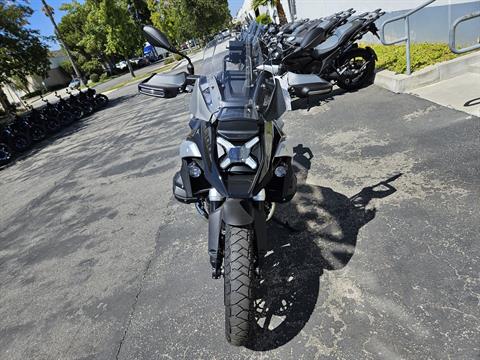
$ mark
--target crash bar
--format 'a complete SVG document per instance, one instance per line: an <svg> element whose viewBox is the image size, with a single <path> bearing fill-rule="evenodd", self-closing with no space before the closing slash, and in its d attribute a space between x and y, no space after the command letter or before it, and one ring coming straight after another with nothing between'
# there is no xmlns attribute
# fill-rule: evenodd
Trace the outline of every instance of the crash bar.
<svg viewBox="0 0 480 360"><path fill-rule="evenodd" d="M410 30L409 17L413 14L421 10L437 0L429 0L416 8L411 10L404 14L390 19L385 21L381 26L380 33L380 38L381 42L385 45L393 45L402 42L406 42L406 53L407 71L407 75L411 75L411 69L410 46L411 42L410 37ZM405 22L405 37L389 42L385 40L385 26L388 24L403 19Z"/></svg>
<svg viewBox="0 0 480 360"><path fill-rule="evenodd" d="M473 13L466 15L455 20L455 21L450 28L449 37L449 46L451 51L456 54L462 54L473 50L480 49L480 43L475 45L460 49L457 49L456 44L456 29L459 24L468 20L475 18L480 17L480 12L473 12Z"/></svg>

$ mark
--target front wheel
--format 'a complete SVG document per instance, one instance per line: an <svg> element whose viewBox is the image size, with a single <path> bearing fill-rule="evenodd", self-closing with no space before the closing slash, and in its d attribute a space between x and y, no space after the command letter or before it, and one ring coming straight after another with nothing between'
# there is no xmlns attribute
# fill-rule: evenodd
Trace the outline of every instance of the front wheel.
<svg viewBox="0 0 480 360"><path fill-rule="evenodd" d="M107 96L102 94L97 94L95 98L96 106L98 108L102 108L106 106L109 100Z"/></svg>
<svg viewBox="0 0 480 360"><path fill-rule="evenodd" d="M341 73L337 81L337 85L344 90L351 91L357 90L371 83L374 76L375 68L375 57L370 50L360 48L355 48L345 53L338 62Z"/></svg>
<svg viewBox="0 0 480 360"><path fill-rule="evenodd" d="M13 141L13 148L15 152L20 153L24 152L24 151L28 150L32 143L32 140L26 135L25 135L20 134L16 135Z"/></svg>
<svg viewBox="0 0 480 360"><path fill-rule="evenodd" d="M224 278L225 327L226 339L233 345L238 346L242 346L246 344L249 338L251 325L253 321L253 300L252 289L255 269L254 264L254 253L253 241L254 234L252 229L238 227L227 225L225 231Z"/></svg>
<svg viewBox="0 0 480 360"><path fill-rule="evenodd" d="M7 144L3 143L0 142L0 166L8 163L12 160L13 156L13 153L11 149Z"/></svg>

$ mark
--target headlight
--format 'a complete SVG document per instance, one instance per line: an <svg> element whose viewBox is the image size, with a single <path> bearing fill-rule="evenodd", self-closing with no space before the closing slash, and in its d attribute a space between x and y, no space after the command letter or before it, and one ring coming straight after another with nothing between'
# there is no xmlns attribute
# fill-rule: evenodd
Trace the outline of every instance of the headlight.
<svg viewBox="0 0 480 360"><path fill-rule="evenodd" d="M275 176L281 178L285 177L287 173L287 169L285 165L284 164L280 164L282 165L277 166L274 171Z"/></svg>
<svg viewBox="0 0 480 360"><path fill-rule="evenodd" d="M198 178L201 174L201 169L194 163L190 163L188 166L188 171L190 176L194 178Z"/></svg>

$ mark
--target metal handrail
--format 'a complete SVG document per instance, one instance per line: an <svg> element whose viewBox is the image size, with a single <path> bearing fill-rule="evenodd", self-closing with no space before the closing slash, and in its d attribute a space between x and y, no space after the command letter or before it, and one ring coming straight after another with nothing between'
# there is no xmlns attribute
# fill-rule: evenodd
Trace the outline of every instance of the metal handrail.
<svg viewBox="0 0 480 360"><path fill-rule="evenodd" d="M456 44L456 29L459 24L468 20L478 17L480 17L480 11L478 12L474 12L472 13L459 18L453 23L450 29L449 36L449 46L451 51L456 54L462 54L473 50L480 49L480 44L473 45L462 49L457 49Z"/></svg>
<svg viewBox="0 0 480 360"><path fill-rule="evenodd" d="M380 39L383 45L393 45L402 42L406 42L406 51L407 71L407 75L411 75L410 43L411 45L410 36L410 30L409 17L413 14L421 10L437 0L429 0L416 8L411 10L404 14L395 17L385 21L381 26L380 33ZM388 24L403 19L405 22L405 37L401 38L394 41L388 42L385 39L385 26Z"/></svg>

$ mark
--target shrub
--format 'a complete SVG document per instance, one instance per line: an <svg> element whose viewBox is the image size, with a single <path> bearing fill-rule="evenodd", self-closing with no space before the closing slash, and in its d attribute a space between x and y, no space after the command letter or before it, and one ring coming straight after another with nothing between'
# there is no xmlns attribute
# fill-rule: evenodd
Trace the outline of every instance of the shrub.
<svg viewBox="0 0 480 360"><path fill-rule="evenodd" d="M183 57L181 55L177 54L173 54L173 56L176 61L180 61Z"/></svg>
<svg viewBox="0 0 480 360"><path fill-rule="evenodd" d="M108 79L108 77L109 77L107 73L102 73L100 76L100 81L104 81Z"/></svg>
<svg viewBox="0 0 480 360"><path fill-rule="evenodd" d="M434 64L452 59L458 56L451 52L447 44L439 43L415 43L411 45L411 67L413 72ZM378 57L377 68L382 69L386 69L398 73L406 73L406 53L405 45L386 46L377 44L368 45L373 48L377 54Z"/></svg>
<svg viewBox="0 0 480 360"><path fill-rule="evenodd" d="M91 81L95 83L99 81L99 75L95 73L91 73L89 78Z"/></svg>
<svg viewBox="0 0 480 360"><path fill-rule="evenodd" d="M257 22L264 25L268 25L268 24L272 23L272 20L268 14L260 14L256 19Z"/></svg>
<svg viewBox="0 0 480 360"><path fill-rule="evenodd" d="M165 59L164 64L166 65L174 62L175 60L174 61L173 57L169 57Z"/></svg>

